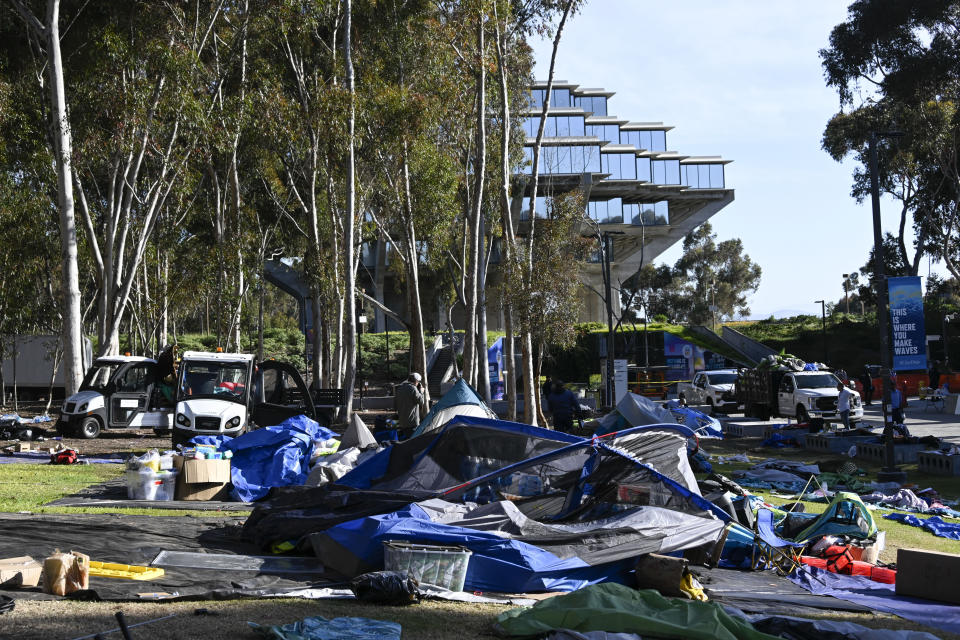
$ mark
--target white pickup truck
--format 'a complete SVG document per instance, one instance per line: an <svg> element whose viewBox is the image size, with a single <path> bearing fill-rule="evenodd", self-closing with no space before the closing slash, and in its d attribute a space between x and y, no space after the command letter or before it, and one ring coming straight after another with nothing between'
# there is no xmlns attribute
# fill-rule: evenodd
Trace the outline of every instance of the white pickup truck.
<svg viewBox="0 0 960 640"><path fill-rule="evenodd" d="M839 379L830 371L788 371L753 369L741 370L738 385L739 398L744 405L746 416L767 419L773 416L796 418L799 423L807 422L812 418L821 418L831 423L839 420L837 409ZM863 408L858 393L853 393L850 402L850 424L857 423L863 419Z"/></svg>
<svg viewBox="0 0 960 640"><path fill-rule="evenodd" d="M737 398L735 392L735 386L738 376L738 371L731 369L701 371L696 373L691 382L678 382L678 397L693 405L709 405L712 413L725 413L736 410L738 406Z"/></svg>

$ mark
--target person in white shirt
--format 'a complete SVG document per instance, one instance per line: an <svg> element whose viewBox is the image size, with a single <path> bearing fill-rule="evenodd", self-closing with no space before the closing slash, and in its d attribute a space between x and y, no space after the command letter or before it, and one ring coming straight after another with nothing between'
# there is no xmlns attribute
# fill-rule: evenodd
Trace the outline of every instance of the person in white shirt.
<svg viewBox="0 0 960 640"><path fill-rule="evenodd" d="M837 410L844 428L849 429L850 427L849 421L850 411L850 400L852 396L852 392L841 382L838 382L837 387L839 393L838 397Z"/></svg>

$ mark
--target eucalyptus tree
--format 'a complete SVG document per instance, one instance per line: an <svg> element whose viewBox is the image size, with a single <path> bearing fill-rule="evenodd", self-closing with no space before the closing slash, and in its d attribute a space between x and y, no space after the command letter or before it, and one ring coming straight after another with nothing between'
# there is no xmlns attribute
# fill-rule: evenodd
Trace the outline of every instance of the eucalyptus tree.
<svg viewBox="0 0 960 640"><path fill-rule="evenodd" d="M50 125L48 143L53 154L56 174L61 260L62 333L64 345L65 388L68 395L78 390L83 377L81 331L82 324L76 224L72 186L73 170L71 163L73 151L61 45L60 18L60 0L47 0L44 20L38 18L30 3L23 0L9 0L13 7L23 19L35 54L42 52L44 63L37 65L37 69L46 69L48 98L50 106L48 117ZM37 77L43 88L42 71L37 71Z"/></svg>
<svg viewBox="0 0 960 640"><path fill-rule="evenodd" d="M363 101L366 106L364 119L365 137L369 142L363 152L364 162L378 169L372 176L369 213L375 225L379 242L388 242L400 264L399 271L405 286L405 313L386 307L380 300L369 298L375 305L405 326L410 334L411 370L427 376L421 279L422 268L435 269L442 260L453 221L458 178L449 136L463 109L457 85L448 72L453 60L452 49L436 44L440 37L433 7L420 0L392 0L379 4L379 10L370 14L367 29L379 35L369 39L359 52ZM429 402L429 390L425 390L425 402Z"/></svg>

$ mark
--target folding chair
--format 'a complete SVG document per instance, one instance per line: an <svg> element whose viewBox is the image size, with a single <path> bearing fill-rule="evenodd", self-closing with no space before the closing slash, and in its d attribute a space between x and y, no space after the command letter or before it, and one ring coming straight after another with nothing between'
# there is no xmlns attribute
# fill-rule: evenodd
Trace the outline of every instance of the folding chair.
<svg viewBox="0 0 960 640"><path fill-rule="evenodd" d="M754 542L751 564L751 569L774 567L780 575L788 575L800 566L800 557L806 545L782 539L774 532L773 512L767 509L759 509L757 513Z"/></svg>

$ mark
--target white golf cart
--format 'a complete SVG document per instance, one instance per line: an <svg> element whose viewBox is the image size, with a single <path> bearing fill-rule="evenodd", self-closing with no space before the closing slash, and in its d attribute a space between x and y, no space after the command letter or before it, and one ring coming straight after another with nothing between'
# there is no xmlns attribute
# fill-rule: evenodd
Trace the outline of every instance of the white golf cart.
<svg viewBox="0 0 960 640"><path fill-rule="evenodd" d="M155 360L128 356L116 356L97 359L85 377L80 391L65 400L57 427L58 433L95 439L103 429L153 428L158 434L172 431L173 445L185 443L197 435L239 435L249 428L276 424L289 417L302 414L315 417L314 406L302 378L292 365L272 360L255 364L253 355L186 351L180 363L175 387L171 388L157 379Z"/></svg>

